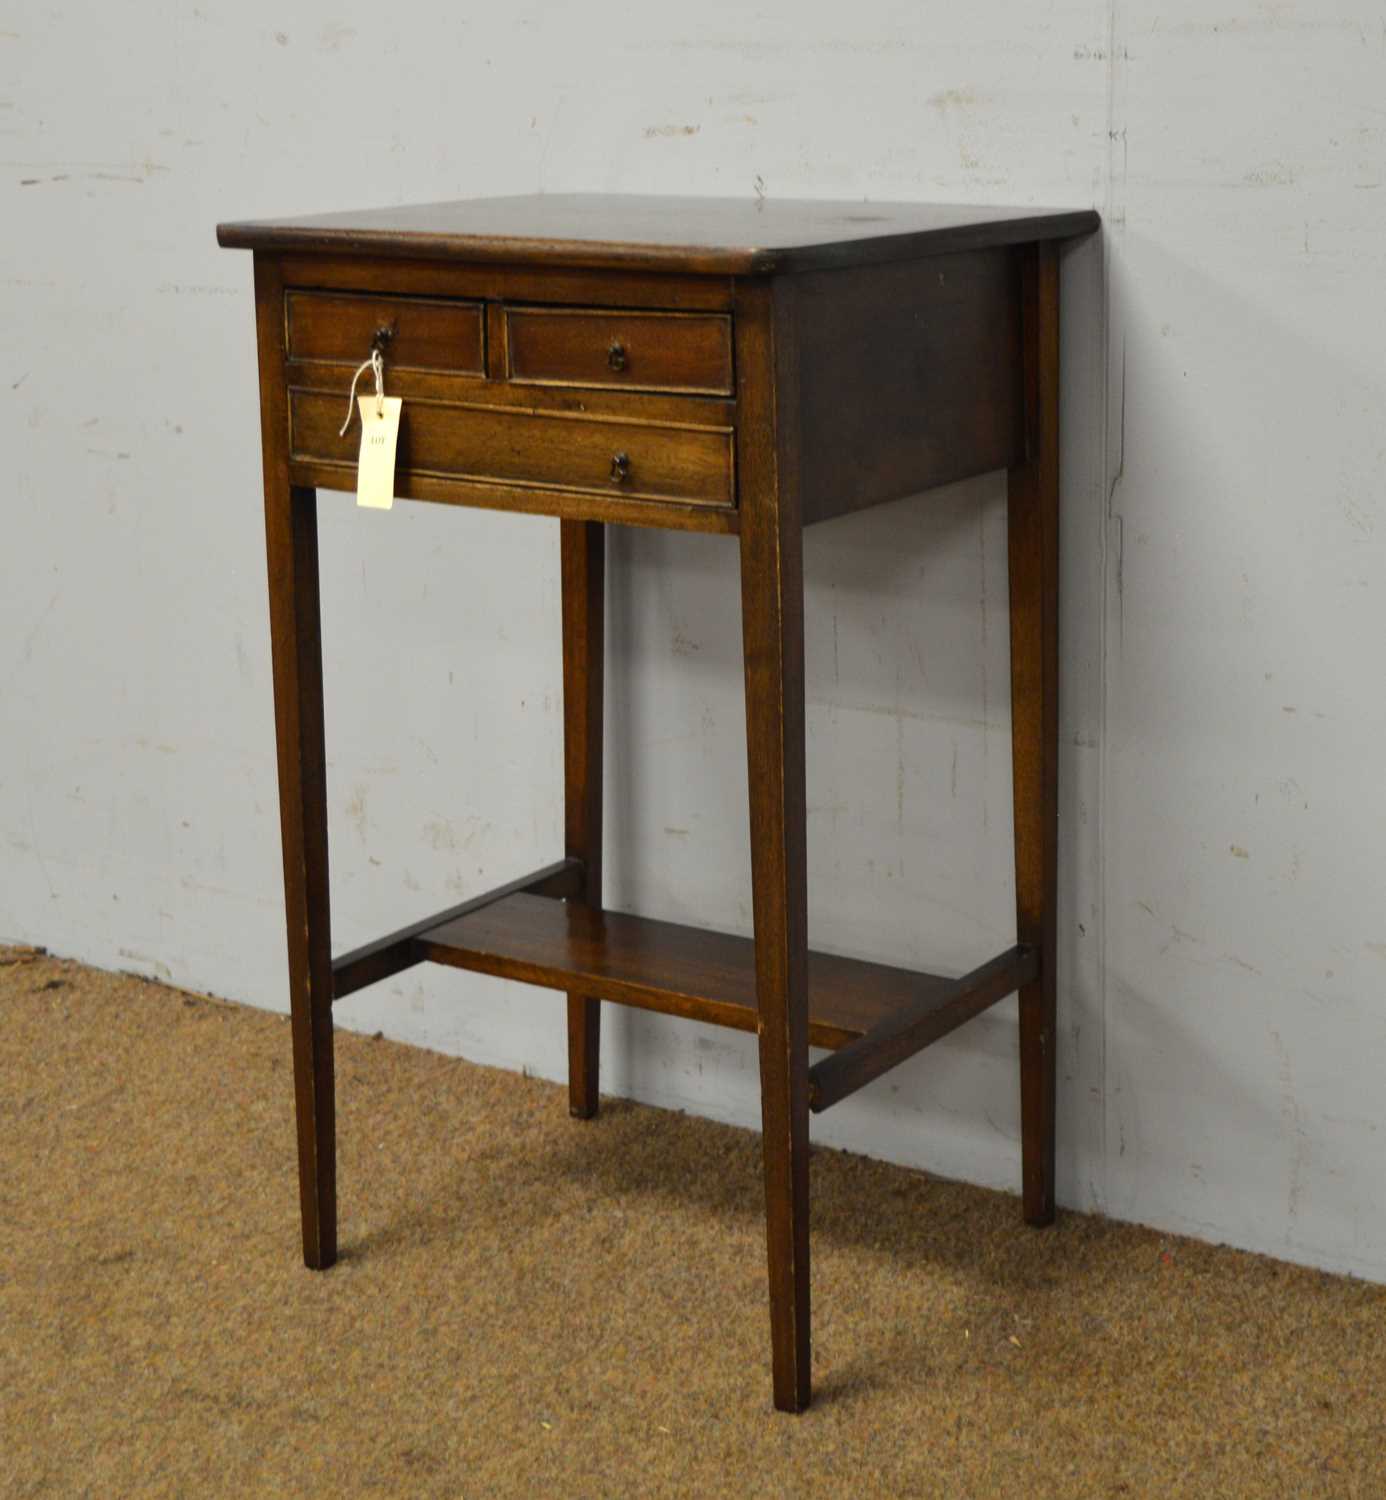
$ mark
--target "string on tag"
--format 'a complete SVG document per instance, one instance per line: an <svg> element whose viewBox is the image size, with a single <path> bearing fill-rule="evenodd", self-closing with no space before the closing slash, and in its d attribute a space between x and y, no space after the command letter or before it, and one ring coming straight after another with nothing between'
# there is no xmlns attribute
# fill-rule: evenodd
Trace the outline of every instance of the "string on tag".
<svg viewBox="0 0 1386 1500"><path fill-rule="evenodd" d="M374 373L377 417L384 415L383 358L380 349L377 347L372 349L369 359L361 364L354 373L350 391L347 417L339 431L339 436L344 438L350 426L352 418L356 411L356 392L359 379L366 370L370 369Z"/></svg>

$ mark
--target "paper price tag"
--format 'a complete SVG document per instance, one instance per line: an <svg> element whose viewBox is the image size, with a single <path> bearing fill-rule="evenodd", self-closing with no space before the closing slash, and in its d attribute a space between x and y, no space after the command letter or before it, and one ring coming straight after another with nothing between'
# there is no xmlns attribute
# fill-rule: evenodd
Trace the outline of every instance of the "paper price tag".
<svg viewBox="0 0 1386 1500"><path fill-rule="evenodd" d="M357 398L362 431L358 461L357 506L387 510L392 508L397 441L402 407L402 397L364 395Z"/></svg>

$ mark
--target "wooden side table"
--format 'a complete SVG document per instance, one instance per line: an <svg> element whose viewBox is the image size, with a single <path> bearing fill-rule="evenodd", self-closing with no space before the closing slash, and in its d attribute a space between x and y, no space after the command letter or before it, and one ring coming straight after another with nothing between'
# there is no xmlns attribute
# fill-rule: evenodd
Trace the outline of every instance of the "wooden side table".
<svg viewBox="0 0 1386 1500"><path fill-rule="evenodd" d="M332 1002L426 960L566 991L572 1115L597 1112L600 1002L618 1002L756 1032L759 1038L775 1406L793 1412L810 1402L808 1114L825 1109L1010 993L1019 990L1024 1219L1040 1226L1054 1217L1059 318L1056 242L1096 228L1096 213L892 204L541 195L219 226L219 243L254 251L267 541L304 1256L310 1268L330 1267L336 1256ZM543 869L334 958L330 935L315 491L354 489L358 432L337 435L353 371L377 348L383 355L388 393L403 397L395 495L557 517L561 528L566 827L564 856ZM958 980L808 951L806 903L803 526L1000 467L1008 469L1017 944ZM726 533L740 542L755 941L601 908L604 526L609 523ZM811 1068L809 1044L836 1050Z"/></svg>

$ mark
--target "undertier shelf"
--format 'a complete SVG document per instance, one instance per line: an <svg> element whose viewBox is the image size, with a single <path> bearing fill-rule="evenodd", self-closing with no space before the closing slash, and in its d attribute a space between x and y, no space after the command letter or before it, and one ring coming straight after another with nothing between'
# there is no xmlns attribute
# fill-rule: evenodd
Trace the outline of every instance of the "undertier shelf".
<svg viewBox="0 0 1386 1500"><path fill-rule="evenodd" d="M425 961L751 1032L758 1026L755 945L750 939L589 906L580 900L582 869L577 861L565 860L340 957L332 967L335 999ZM810 1105L816 1110L828 1107L1038 977L1037 950L1018 944L958 979L819 952L808 952L808 1041L835 1054L810 1069Z"/></svg>
<svg viewBox="0 0 1386 1500"><path fill-rule="evenodd" d="M755 1032L757 1016L753 941L744 938L528 894L516 894L429 930L417 939L423 958L465 969L558 989L589 993L604 999ZM905 1008L947 996L955 981L817 952L808 955L810 1039L814 1045L836 1049L860 1037Z"/></svg>

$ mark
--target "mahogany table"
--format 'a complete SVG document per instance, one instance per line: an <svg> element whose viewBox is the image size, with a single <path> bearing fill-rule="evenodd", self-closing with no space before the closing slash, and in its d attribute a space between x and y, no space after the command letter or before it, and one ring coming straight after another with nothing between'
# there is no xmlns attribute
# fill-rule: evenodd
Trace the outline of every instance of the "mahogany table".
<svg viewBox="0 0 1386 1500"><path fill-rule="evenodd" d="M220 244L254 251L265 504L304 1261L330 1267L336 1255L332 1002L420 962L432 961L566 991L572 1115L597 1112L600 1002L640 1006L758 1033L775 1406L798 1411L810 1402L808 1120L1010 993L1018 991L1024 1219L1039 1226L1054 1218L1059 241L1096 228L1095 212L924 205L536 195L219 226ZM395 486L397 497L557 517L561 535L566 820L564 857L534 873L334 958L330 940L316 490L354 490L358 429L338 435L352 373L376 349L383 355L387 393L403 397ZM809 951L806 933L803 527L984 471L1008 469L1017 944L958 980ZM754 941L601 908L604 527L610 523L739 536L754 919ZM834 1050L810 1067L809 1045Z"/></svg>

